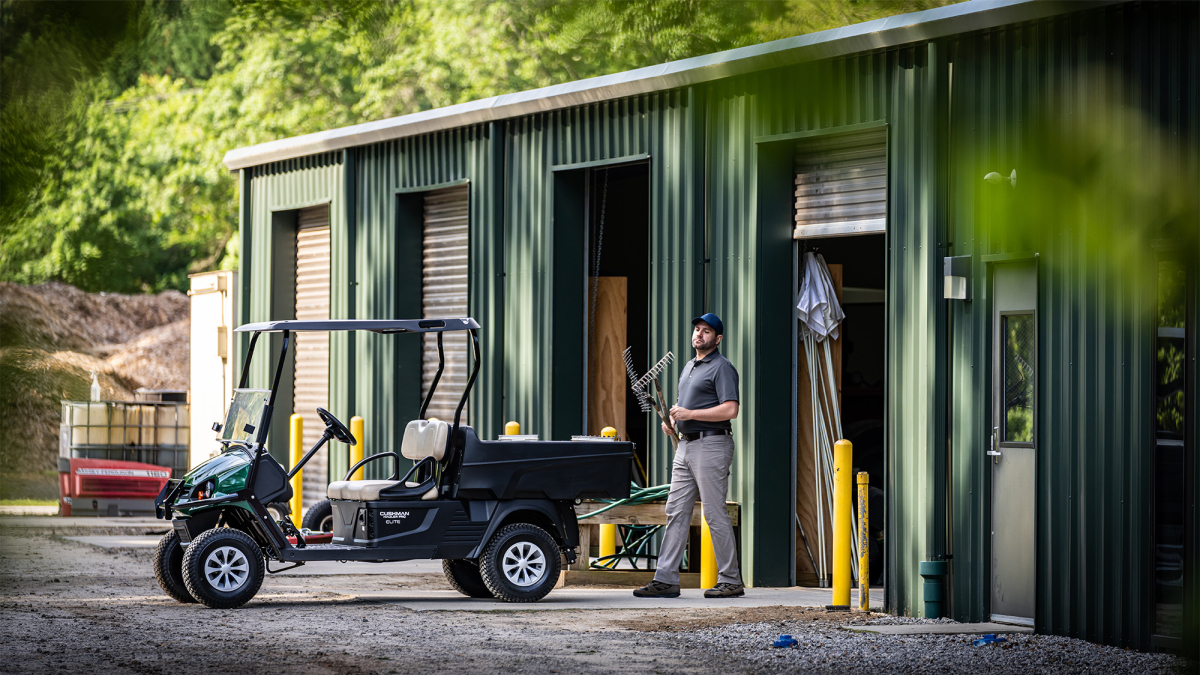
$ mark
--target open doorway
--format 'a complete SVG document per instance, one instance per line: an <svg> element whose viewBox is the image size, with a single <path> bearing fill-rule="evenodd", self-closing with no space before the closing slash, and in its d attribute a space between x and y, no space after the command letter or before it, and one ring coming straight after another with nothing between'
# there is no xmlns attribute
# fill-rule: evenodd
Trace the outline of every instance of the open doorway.
<svg viewBox="0 0 1200 675"><path fill-rule="evenodd" d="M886 251L884 234L806 239L799 244L801 264L807 251L819 254L827 265L836 295L845 314L836 338L828 337L833 386L840 416L841 437L853 443L854 473L869 472L868 522L871 542L869 572L871 585L882 586L884 567L885 370L886 330ZM832 558L832 525L825 502L827 495L814 454L812 399L804 340L798 347L797 510L799 524L804 536L797 536L796 577L798 585L827 585Z"/></svg>
<svg viewBox="0 0 1200 675"><path fill-rule="evenodd" d="M649 164L644 163L589 169L586 178L587 227L586 346L587 383L585 395L586 434L599 435L604 427L614 427L622 438L635 444L637 459L634 473L638 482L644 482L648 443L648 421L629 389L622 352L628 345L634 364L644 369L648 356L649 258L650 233L649 220Z"/></svg>

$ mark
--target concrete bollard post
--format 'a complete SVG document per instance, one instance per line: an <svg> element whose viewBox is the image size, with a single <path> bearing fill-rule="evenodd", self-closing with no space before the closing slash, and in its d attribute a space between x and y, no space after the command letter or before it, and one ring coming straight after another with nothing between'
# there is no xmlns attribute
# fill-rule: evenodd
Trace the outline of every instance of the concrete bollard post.
<svg viewBox="0 0 1200 675"><path fill-rule="evenodd" d="M504 435L518 435L522 432L520 430L521 428L519 423L515 421L510 421L505 424L504 431Z"/></svg>
<svg viewBox="0 0 1200 675"><path fill-rule="evenodd" d="M850 609L851 586L852 488L852 443L844 439L836 441L834 454L833 547L832 556L833 590L832 605L834 609Z"/></svg>
<svg viewBox="0 0 1200 675"><path fill-rule="evenodd" d="M617 525L613 524L601 524L599 527L599 556L602 558L616 554L617 529ZM615 567L615 562L608 563Z"/></svg>
<svg viewBox="0 0 1200 675"><path fill-rule="evenodd" d="M870 546L868 520L869 473L860 471L857 475L858 501L858 537L859 559L858 571L859 575L859 609L863 611L869 611L869 556Z"/></svg>
<svg viewBox="0 0 1200 675"><path fill-rule="evenodd" d="M290 435L289 439L290 457L289 465L294 468L302 459L304 455L303 440L303 417L299 414L293 414L290 419ZM290 503L293 523L299 522L302 518L302 476L303 470L299 470L291 479L291 485L293 493Z"/></svg>
<svg viewBox="0 0 1200 675"><path fill-rule="evenodd" d="M350 431L356 441L356 445L350 446L349 450L350 454L350 466L353 466L364 458L365 454L364 431L364 421L362 417L358 416L352 416L350 423ZM363 480L363 468L359 467L354 473L350 480Z"/></svg>

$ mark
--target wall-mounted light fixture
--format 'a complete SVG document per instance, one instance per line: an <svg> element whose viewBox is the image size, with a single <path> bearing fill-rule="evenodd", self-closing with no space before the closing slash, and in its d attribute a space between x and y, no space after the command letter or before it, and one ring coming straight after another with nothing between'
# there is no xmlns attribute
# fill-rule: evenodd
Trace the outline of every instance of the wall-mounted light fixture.
<svg viewBox="0 0 1200 675"><path fill-rule="evenodd" d="M1011 187L1015 188L1017 181L1017 173L1015 169L1013 169L1009 177L1005 178L999 172L991 172L985 175L984 180L990 183L997 184L1006 182L1010 184Z"/></svg>
<svg viewBox="0 0 1200 675"><path fill-rule="evenodd" d="M952 257L944 257L944 298L968 301L972 299L971 278L971 256L954 256Z"/></svg>

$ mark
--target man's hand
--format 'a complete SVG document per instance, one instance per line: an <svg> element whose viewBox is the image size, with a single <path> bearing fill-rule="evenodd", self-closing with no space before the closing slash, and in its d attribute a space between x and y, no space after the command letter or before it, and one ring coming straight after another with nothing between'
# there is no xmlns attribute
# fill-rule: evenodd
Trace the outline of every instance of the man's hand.
<svg viewBox="0 0 1200 675"><path fill-rule="evenodd" d="M677 405L670 409L669 413L671 418L675 420L688 420L694 418L694 411L680 407Z"/></svg>
<svg viewBox="0 0 1200 675"><path fill-rule="evenodd" d="M664 434L669 436L676 435L673 428L669 426L664 422L660 425Z"/></svg>

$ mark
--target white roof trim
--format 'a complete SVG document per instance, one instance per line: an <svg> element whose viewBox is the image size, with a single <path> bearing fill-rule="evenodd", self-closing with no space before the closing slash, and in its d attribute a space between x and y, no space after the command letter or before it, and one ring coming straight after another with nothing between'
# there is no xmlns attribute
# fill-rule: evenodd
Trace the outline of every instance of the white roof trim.
<svg viewBox="0 0 1200 675"><path fill-rule="evenodd" d="M839 28L613 74L479 100L356 125L268 142L229 151L224 158L224 165L231 170L470 125L702 83L759 70L830 58L932 39L1116 3L1123 0L1094 0L1083 2L1063 0L972 0L958 4L890 17Z"/></svg>

